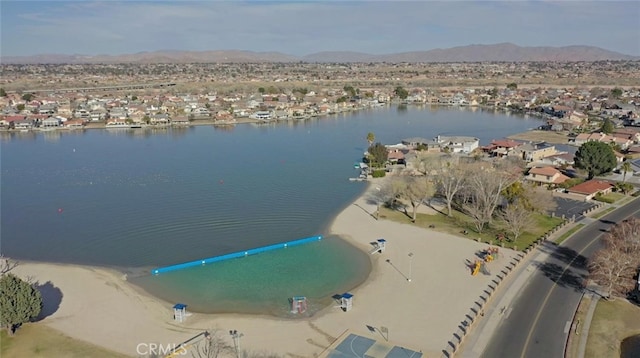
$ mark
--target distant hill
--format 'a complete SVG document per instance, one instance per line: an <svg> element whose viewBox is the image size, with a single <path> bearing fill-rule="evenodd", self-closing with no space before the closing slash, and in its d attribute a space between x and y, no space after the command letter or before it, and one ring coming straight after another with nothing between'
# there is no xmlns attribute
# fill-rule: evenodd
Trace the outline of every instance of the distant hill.
<svg viewBox="0 0 640 358"><path fill-rule="evenodd" d="M98 55L97 56L48 54L29 56L6 56L0 58L0 62L4 64L14 63L25 64L48 63L54 64L65 63L75 64L82 63L218 63L299 62L382 62L396 63L405 62L510 62L555 61L559 62L617 60L640 60L640 56L632 56L591 46L539 47L523 47L508 43L484 45L477 44L450 48L379 55L345 51L320 52L299 57L276 52L259 52L236 50L196 51L174 51L170 50L120 55Z"/></svg>

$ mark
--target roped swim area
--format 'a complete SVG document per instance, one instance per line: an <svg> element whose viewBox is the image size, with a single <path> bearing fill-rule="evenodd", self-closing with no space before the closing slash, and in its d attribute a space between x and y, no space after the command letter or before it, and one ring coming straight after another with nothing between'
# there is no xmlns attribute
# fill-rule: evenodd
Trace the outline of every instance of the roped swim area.
<svg viewBox="0 0 640 358"><path fill-rule="evenodd" d="M314 236L291 241L265 246L237 252L194 261L157 268L151 270L152 275L169 272L188 268L222 261L244 257L278 249L281 249L289 247L322 240L323 237L320 235Z"/></svg>

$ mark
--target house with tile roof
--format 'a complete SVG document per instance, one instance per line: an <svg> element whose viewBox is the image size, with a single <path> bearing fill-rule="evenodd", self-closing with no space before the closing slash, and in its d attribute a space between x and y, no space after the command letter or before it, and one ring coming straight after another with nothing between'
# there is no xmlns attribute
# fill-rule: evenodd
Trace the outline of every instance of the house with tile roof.
<svg viewBox="0 0 640 358"><path fill-rule="evenodd" d="M535 167L531 168L525 178L527 180L541 184L545 184L555 186L564 182L570 178L562 173L557 169L553 167L549 166L545 166L541 167Z"/></svg>
<svg viewBox="0 0 640 358"><path fill-rule="evenodd" d="M600 194L604 195L609 193L613 190L614 186L611 182L604 180L592 179L579 184L567 189L568 193L579 195L584 197L585 200L590 200L597 195Z"/></svg>

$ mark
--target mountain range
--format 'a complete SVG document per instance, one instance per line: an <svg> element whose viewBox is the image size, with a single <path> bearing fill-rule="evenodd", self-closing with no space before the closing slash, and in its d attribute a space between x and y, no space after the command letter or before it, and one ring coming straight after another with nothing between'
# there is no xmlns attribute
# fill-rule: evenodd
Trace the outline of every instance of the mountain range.
<svg viewBox="0 0 640 358"><path fill-rule="evenodd" d="M295 56L277 52L259 52L236 50L194 51L180 51L168 50L118 55L80 55L46 54L27 56L0 56L0 64L67 64L127 63L248 63L271 62L343 63L352 62L380 62L397 63L408 62L412 63L457 62L545 62L549 61L562 62L617 60L640 60L640 56L632 56L592 46L534 47L523 47L508 42L498 44L478 44L448 48L377 55L357 52L343 51L320 52L302 56Z"/></svg>

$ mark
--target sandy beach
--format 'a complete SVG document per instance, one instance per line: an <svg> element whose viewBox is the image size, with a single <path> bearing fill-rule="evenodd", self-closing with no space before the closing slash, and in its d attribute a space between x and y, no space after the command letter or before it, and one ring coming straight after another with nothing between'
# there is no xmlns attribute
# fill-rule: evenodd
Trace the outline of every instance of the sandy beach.
<svg viewBox="0 0 640 358"><path fill-rule="evenodd" d="M366 202L366 193L337 216L331 227L331 233L341 235L353 244L368 252L371 248L370 242L382 237L387 240L387 250L382 254L372 254L373 270L365 283L350 292L355 295L353 309L346 313L336 307L329 307L309 319L287 320L261 316L191 314L183 324L173 321L172 304L152 297L128 282L122 274L108 269L76 266L24 262L13 271L21 277L31 276L40 283L51 282L45 309L46 316L42 322L71 336L119 352L134 356L140 356L140 344L153 343L167 344L180 343L205 330L215 330L231 344L230 329L242 332L242 349L254 352L268 352L299 357L311 357L319 355L346 330L376 339L382 339L378 331L372 332L366 327L387 328L390 343L439 356L454 332L493 275L471 275L466 260L475 261L477 250L484 249L487 245L463 238L385 220L374 220L375 205ZM515 252L502 249L502 257L487 266L494 274L509 261Z"/></svg>

